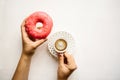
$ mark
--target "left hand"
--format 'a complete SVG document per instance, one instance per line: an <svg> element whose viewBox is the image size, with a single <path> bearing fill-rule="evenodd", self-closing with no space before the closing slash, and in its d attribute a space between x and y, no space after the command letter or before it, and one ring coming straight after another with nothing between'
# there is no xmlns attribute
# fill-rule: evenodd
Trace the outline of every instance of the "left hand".
<svg viewBox="0 0 120 80"><path fill-rule="evenodd" d="M36 48L47 40L48 39L43 39L32 41L29 37L25 30L25 20L24 20L21 26L22 40L23 50L22 48L23 53L27 55L28 56L32 56L34 53Z"/></svg>

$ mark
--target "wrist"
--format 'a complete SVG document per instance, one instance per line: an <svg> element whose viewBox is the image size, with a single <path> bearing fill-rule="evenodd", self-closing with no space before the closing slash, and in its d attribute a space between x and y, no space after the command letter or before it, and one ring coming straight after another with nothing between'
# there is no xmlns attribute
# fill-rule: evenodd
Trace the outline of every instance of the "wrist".
<svg viewBox="0 0 120 80"><path fill-rule="evenodd" d="M59 78L59 76L57 80L67 80L67 78Z"/></svg>
<svg viewBox="0 0 120 80"><path fill-rule="evenodd" d="M27 57L25 58L31 59L32 57L33 56L23 50L22 52L22 56Z"/></svg>

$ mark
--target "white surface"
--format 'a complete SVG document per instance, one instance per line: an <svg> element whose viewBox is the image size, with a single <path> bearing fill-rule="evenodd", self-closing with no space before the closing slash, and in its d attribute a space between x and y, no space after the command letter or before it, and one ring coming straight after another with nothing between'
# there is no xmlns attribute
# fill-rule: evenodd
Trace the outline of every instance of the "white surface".
<svg viewBox="0 0 120 80"><path fill-rule="evenodd" d="M0 0L0 54L0 80L10 80L15 70L21 54L21 40L20 25L24 18L35 11L39 11L38 10L47 12L47 13L53 18L54 24L51 35L55 32L63 30L67 31L71 33L75 39L76 45L76 51L74 54L74 56L78 66L78 68L71 76L71 80L120 80L120 1L118 0ZM36 50L36 54L34 55L32 60L29 78L29 80L56 80L57 62L55 59L50 56L48 51L47 48L47 43L45 43Z"/></svg>

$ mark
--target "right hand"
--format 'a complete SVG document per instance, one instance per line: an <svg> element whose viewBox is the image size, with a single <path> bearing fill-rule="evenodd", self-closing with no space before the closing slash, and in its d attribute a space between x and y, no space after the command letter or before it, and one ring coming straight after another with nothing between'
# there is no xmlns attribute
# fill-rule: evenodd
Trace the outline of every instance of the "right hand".
<svg viewBox="0 0 120 80"><path fill-rule="evenodd" d="M31 57L34 53L36 48L45 42L47 39L42 39L34 41L31 40L28 35L26 31L25 30L25 20L24 20L21 26L22 40L23 47L22 52L28 56L30 56Z"/></svg>
<svg viewBox="0 0 120 80"><path fill-rule="evenodd" d="M58 67L58 71L57 76L58 74L58 80L67 80L70 75L77 67L77 66L74 59L72 55L66 53L62 54L58 53L58 62L59 60Z"/></svg>

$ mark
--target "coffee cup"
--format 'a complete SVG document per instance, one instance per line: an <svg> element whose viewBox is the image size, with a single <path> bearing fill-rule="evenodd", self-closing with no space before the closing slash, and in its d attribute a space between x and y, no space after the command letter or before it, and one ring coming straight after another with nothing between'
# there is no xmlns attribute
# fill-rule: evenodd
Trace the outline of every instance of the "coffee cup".
<svg viewBox="0 0 120 80"><path fill-rule="evenodd" d="M67 41L64 39L57 39L54 44L54 48L57 53L64 53L66 51L67 47Z"/></svg>

